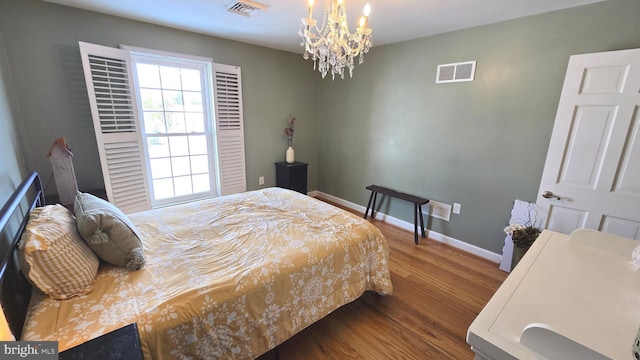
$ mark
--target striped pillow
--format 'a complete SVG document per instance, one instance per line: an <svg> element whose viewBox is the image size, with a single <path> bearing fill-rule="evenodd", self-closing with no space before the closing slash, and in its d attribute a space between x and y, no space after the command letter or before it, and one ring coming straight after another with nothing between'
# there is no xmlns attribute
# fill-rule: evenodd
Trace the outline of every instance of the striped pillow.
<svg viewBox="0 0 640 360"><path fill-rule="evenodd" d="M100 260L85 243L77 231L75 219L69 210L61 205L49 205L32 210L30 214L28 223L22 236L19 248L26 263L26 275L41 291L55 299L65 299L90 292L98 270Z"/></svg>

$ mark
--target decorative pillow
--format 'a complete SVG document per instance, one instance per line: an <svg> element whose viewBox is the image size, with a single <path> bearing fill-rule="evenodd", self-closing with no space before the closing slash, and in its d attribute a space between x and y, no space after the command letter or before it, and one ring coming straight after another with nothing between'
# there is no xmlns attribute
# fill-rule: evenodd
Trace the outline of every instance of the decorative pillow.
<svg viewBox="0 0 640 360"><path fill-rule="evenodd" d="M145 262L142 243L135 227L124 213L111 203L87 193L77 193L74 205L78 230L86 242L97 255L101 259L113 265L124 267L132 271L142 268Z"/></svg>
<svg viewBox="0 0 640 360"><path fill-rule="evenodd" d="M22 235L19 247L20 253L20 259L24 260L22 268L24 273L31 282L44 293L55 299L65 299L90 292L98 270L100 260L85 243L78 233L75 220L71 212L61 205L49 205L35 209L30 213L28 222Z"/></svg>

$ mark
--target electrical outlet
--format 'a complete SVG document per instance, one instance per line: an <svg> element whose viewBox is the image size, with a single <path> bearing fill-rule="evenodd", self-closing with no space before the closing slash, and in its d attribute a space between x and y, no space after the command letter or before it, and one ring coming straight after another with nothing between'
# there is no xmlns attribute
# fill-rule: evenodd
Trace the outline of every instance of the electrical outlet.
<svg viewBox="0 0 640 360"><path fill-rule="evenodd" d="M450 221L451 213L451 205L431 200L428 204L428 213L425 212L426 215L441 219L446 221Z"/></svg>
<svg viewBox="0 0 640 360"><path fill-rule="evenodd" d="M461 208L461 204L459 203L454 203L453 206L453 213L456 214L460 214Z"/></svg>
<svg viewBox="0 0 640 360"><path fill-rule="evenodd" d="M260 185L264 185L264 176L260 176L258 180L259 184Z"/></svg>

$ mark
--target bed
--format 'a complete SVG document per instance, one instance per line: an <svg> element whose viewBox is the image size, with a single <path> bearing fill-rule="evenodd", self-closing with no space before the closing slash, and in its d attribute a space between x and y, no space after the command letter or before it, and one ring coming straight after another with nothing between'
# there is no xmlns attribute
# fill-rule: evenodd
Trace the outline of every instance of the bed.
<svg viewBox="0 0 640 360"><path fill-rule="evenodd" d="M268 188L260 190L193 202L128 215L137 228L143 243L146 265L136 272L102 262L90 293L63 300L54 299L25 284L25 279L16 268L15 249L23 228L18 229L2 267L2 305L13 332L21 340L57 340L61 351L131 323L138 324L142 351L145 359L176 359L199 358L252 359L270 350L339 307L356 299L366 291L374 291L382 295L391 295L392 289L388 266L388 245L380 231L364 219L313 198L282 188ZM2 211L25 213L44 204L39 177L34 173L24 181ZM25 205L25 193L38 200ZM14 295L13 299L5 299L5 295Z"/></svg>

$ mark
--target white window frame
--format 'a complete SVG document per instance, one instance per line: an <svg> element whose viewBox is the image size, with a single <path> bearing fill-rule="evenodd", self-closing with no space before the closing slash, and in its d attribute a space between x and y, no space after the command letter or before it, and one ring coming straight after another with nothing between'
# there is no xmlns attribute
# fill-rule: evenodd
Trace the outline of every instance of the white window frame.
<svg viewBox="0 0 640 360"><path fill-rule="evenodd" d="M122 46L129 49L120 49L87 43L79 42L80 51L101 164L104 181L108 199L126 213L150 209L152 205L149 189L149 179L144 146L140 129L141 123L139 114L137 97L132 85L134 81L131 60L131 52L142 48ZM212 84L214 123L212 130L215 135L213 151L218 178L216 182L219 196L246 191L246 172L242 102L241 69L237 66L212 63ZM150 50L150 51L167 57L172 53Z"/></svg>
<svg viewBox="0 0 640 360"><path fill-rule="evenodd" d="M208 136L207 147L209 159L209 175L210 191L206 192L157 200L155 198L153 183L150 178L148 185L150 192L150 199L152 207L164 206L214 196L219 196L220 190L218 185L219 171L217 157L217 146L213 106L214 100L212 83L213 79L212 74L213 59L209 58L180 54L129 46L121 45L122 49L128 51L131 60L133 79L137 100L140 131L142 138L142 144L145 151L145 158L147 173L151 175L151 168L147 138L150 134L146 134L141 101L139 94L139 88L136 63L145 63L158 65L179 66L202 70L201 83L203 87L203 104L205 115L205 135Z"/></svg>

